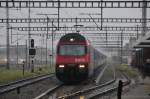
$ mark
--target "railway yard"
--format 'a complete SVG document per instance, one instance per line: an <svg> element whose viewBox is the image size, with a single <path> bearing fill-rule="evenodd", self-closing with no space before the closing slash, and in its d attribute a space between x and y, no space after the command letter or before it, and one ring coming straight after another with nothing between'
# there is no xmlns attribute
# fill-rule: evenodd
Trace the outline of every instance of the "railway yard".
<svg viewBox="0 0 150 99"><path fill-rule="evenodd" d="M122 72L118 69L115 69L115 64L111 65L109 64L105 64L100 68L96 69L94 76L92 79L88 79L88 81L83 81L82 83L73 85L66 85L61 82L57 80L54 74L43 75L38 77L33 77L33 78L22 81L11 83L8 85L0 86L1 91L0 92L0 98L3 99L78 99L82 98L87 99L99 99L100 97L104 99L110 99L116 96L118 87L118 81L121 80L122 80L124 84L123 85L125 86L124 93L127 93L128 90L132 90L128 87L134 88L135 87L137 83L139 83L137 76L134 79L129 77L127 74L127 72L123 71ZM99 77L99 81L96 83L96 81Z"/></svg>
<svg viewBox="0 0 150 99"><path fill-rule="evenodd" d="M150 99L150 10L150 0L73 0L1 0L0 3L0 99Z"/></svg>

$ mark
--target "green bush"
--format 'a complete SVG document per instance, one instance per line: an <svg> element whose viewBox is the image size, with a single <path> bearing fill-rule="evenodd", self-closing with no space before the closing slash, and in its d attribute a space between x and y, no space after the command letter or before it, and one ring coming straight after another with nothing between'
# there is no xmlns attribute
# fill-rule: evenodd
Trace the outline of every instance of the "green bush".
<svg viewBox="0 0 150 99"><path fill-rule="evenodd" d="M117 69L121 71L127 73L125 74L129 74L127 75L131 77L134 78L138 76L138 72L134 69L133 69L126 64L122 64L119 66L117 66Z"/></svg>

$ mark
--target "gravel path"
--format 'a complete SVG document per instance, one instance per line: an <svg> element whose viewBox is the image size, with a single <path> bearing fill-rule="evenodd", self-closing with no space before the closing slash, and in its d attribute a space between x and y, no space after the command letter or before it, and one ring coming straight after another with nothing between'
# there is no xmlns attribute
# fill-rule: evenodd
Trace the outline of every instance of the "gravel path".
<svg viewBox="0 0 150 99"><path fill-rule="evenodd" d="M147 78L143 80L140 78L138 79L140 80L139 83L136 84L136 85L131 88L129 88L129 90L125 93L123 94L122 99L150 99L150 78Z"/></svg>
<svg viewBox="0 0 150 99"><path fill-rule="evenodd" d="M131 79L131 84L128 86L122 89L124 90L122 95L122 99L150 99L150 78L148 78L148 77L143 80L142 77L138 76L140 77L137 79ZM115 98L103 98L106 99L117 99L117 96L116 98L117 95L113 96L111 96Z"/></svg>

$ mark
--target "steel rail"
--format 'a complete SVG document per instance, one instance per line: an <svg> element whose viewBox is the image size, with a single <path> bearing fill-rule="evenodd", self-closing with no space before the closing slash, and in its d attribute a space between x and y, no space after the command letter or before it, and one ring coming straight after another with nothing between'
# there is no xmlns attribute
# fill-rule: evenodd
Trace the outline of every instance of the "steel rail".
<svg viewBox="0 0 150 99"><path fill-rule="evenodd" d="M96 87L93 87L79 91L66 95L58 97L58 99L69 99L67 98L71 99L73 99L71 98L79 95L84 94L88 92L92 91L96 89L104 87L111 84L115 82L115 78L114 80L111 80L103 84L95 86Z"/></svg>
<svg viewBox="0 0 150 99"><path fill-rule="evenodd" d="M33 8L59 8L57 7L62 8L102 8L100 7L105 8L143 8L143 3L144 3L147 5L144 7L149 8L150 8L150 1L91 1L93 0L89 1L19 1L13 0L11 1L0 1L0 8L7 8L5 7L12 8L30 8L28 7Z"/></svg>
<svg viewBox="0 0 150 99"><path fill-rule="evenodd" d="M114 76L116 76L115 71L113 76L115 77L113 79L104 83L105 84L99 84L101 85L98 84L103 75L105 71L108 66L107 64L106 64L103 69L101 73L99 75L95 81L95 82L97 85L93 87L79 91L69 94L57 97L59 98L57 99L71 99L76 96L80 96L78 95L84 94L91 91L95 90L99 88L101 88L114 83L116 81L116 77Z"/></svg>
<svg viewBox="0 0 150 99"><path fill-rule="evenodd" d="M102 95L108 94L112 92L117 90L118 88L118 86L114 86L116 87L112 87L110 88L105 90L98 93L95 93L91 96L86 99L94 99L99 96L104 96ZM128 85L132 82L131 81L127 75L125 73L121 72L123 75L123 76L128 80L123 82L123 87Z"/></svg>
<svg viewBox="0 0 150 99"><path fill-rule="evenodd" d="M9 18L8 21L10 23L30 23L28 22L33 23L47 23L47 21L57 23L58 23L58 18L50 18L47 20L47 18L29 18L31 19L25 18ZM144 21L149 22L150 22L150 19L148 18L144 20L145 19L139 18L103 18L102 21L105 23L143 23ZM93 19L89 18L59 18L59 22L62 23L74 23L72 22L76 23L74 22L80 23L78 22L83 23L88 23L93 22L94 19L94 22L101 22L101 19L102 18L91 18ZM0 23L6 23L7 21L7 19L3 18L1 18L0 21Z"/></svg>
<svg viewBox="0 0 150 99"><path fill-rule="evenodd" d="M97 85L99 83L101 79L104 74L105 70L107 69L108 65L106 65L106 67L105 65L103 69L96 79L95 82ZM96 43L96 45L97 45L97 44ZM106 45L106 44L105 43L105 45Z"/></svg>
<svg viewBox="0 0 150 99"><path fill-rule="evenodd" d="M6 84L0 85L0 89L4 87L8 86L22 82L30 80L41 77L48 75L46 74L42 75L36 76L35 77L31 77L20 80L14 81Z"/></svg>
<svg viewBox="0 0 150 99"><path fill-rule="evenodd" d="M58 84L60 85L57 85L54 87L47 90L38 96L33 99L46 99L43 97L45 97L59 88L63 86L63 84Z"/></svg>
<svg viewBox="0 0 150 99"><path fill-rule="evenodd" d="M60 85L56 85L55 87L49 89L42 93L38 96L33 99L46 99L46 96L47 98L50 94L51 93L55 91L57 89L63 86L65 84L58 84ZM100 65L102 65L106 64L104 63L102 64Z"/></svg>
<svg viewBox="0 0 150 99"><path fill-rule="evenodd" d="M14 90L18 90L16 91L21 90L19 89L28 85L30 85L34 83L36 83L43 80L47 79L55 75L51 74L52 75L48 74L44 74L46 75L42 75L38 76L25 79L16 81L14 82L8 83L10 84L1 85L0 88L1 86L0 90L0 94L4 94L10 92Z"/></svg>
<svg viewBox="0 0 150 99"><path fill-rule="evenodd" d="M104 95L112 92L117 90L119 88L117 87L114 87L110 88L99 93L93 96L86 98L89 99L93 99L99 96L103 96Z"/></svg>

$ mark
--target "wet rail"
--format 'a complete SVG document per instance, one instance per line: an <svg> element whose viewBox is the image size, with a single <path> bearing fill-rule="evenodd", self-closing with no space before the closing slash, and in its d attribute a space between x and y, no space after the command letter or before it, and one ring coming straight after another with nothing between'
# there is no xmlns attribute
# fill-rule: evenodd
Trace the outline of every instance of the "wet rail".
<svg viewBox="0 0 150 99"><path fill-rule="evenodd" d="M59 96L58 99L74 99L75 97L84 96L84 94L86 94L98 89L100 89L106 86L114 84L116 80L116 75L114 71L113 76L114 76L113 79L110 80L104 83L100 84L99 83L99 82L103 76L106 69L107 68L110 66L106 65L105 65L102 70L98 77L96 78L95 83L96 85L89 88L74 92L74 93L67 94L62 96Z"/></svg>
<svg viewBox="0 0 150 99"><path fill-rule="evenodd" d="M102 84L92 87L87 88L89 89L81 90L82 88L80 87L85 87L84 81L81 85L77 85L69 86L69 87L63 84L58 85L54 86L56 87L50 88L48 90L36 97L33 99L48 99L49 97L55 93L59 92L61 89L66 90L64 91L68 90L69 90L69 93L68 93L68 91L66 92L67 94L62 95L64 96L59 95L61 96L56 96L56 98L60 99L69 98L69 97L73 98L73 97L81 94L82 93L88 92L95 89L95 88L99 88L110 84L114 82L115 80L116 79L111 80L110 81L105 83L106 84ZM100 76L101 78L103 74L108 66L105 64L101 67L104 67L99 69L102 69L99 75L98 76L100 80ZM96 79L92 81L93 85L92 86L96 84L96 82L95 82L97 78L94 78ZM88 82L92 83L89 81L88 81ZM76 91L77 90L79 91Z"/></svg>
<svg viewBox="0 0 150 99"><path fill-rule="evenodd" d="M17 90L18 93L20 90L20 88L30 85L36 83L40 81L42 81L49 78L54 76L54 74L45 74L43 75L37 76L29 78L16 81L12 82L8 84L2 85L0 87L0 95L3 94L10 92L14 90Z"/></svg>

